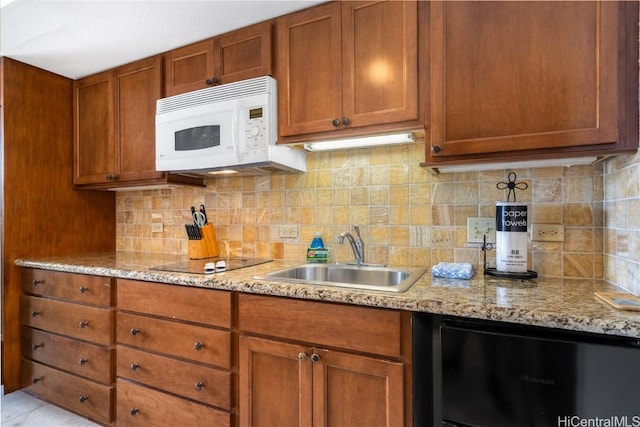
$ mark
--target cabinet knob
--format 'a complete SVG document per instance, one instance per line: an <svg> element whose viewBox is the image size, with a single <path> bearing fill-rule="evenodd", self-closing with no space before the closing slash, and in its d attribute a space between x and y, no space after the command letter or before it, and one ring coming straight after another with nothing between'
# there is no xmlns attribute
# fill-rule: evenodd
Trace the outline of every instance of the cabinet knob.
<svg viewBox="0 0 640 427"><path fill-rule="evenodd" d="M82 358L79 360L79 364L81 365L85 365L88 361L88 359Z"/></svg>
<svg viewBox="0 0 640 427"><path fill-rule="evenodd" d="M87 401L88 399L88 397L86 396L81 396L79 399L80 403L83 403Z"/></svg>
<svg viewBox="0 0 640 427"><path fill-rule="evenodd" d="M204 348L204 344L199 342L196 342L194 347L196 351L197 349L198 351L203 349Z"/></svg>
<svg viewBox="0 0 640 427"><path fill-rule="evenodd" d="M138 369L139 365L134 363L130 365L130 370L132 371L136 371Z"/></svg>
<svg viewBox="0 0 640 427"><path fill-rule="evenodd" d="M79 327L81 328L85 328L89 325L89 321L82 321L79 323Z"/></svg>
<svg viewBox="0 0 640 427"><path fill-rule="evenodd" d="M110 174L106 175L106 180L109 181L113 181L117 180L118 176L114 174Z"/></svg>
<svg viewBox="0 0 640 427"><path fill-rule="evenodd" d="M219 79L216 77L212 77L214 78L208 79L205 82L207 86L210 86L215 85L219 83Z"/></svg>
<svg viewBox="0 0 640 427"><path fill-rule="evenodd" d="M433 145L432 148L433 152L438 153L442 151L442 148L438 145Z"/></svg>
<svg viewBox="0 0 640 427"><path fill-rule="evenodd" d="M339 126L341 122L340 120L336 118L332 121L332 125L335 127L338 127Z"/></svg>
<svg viewBox="0 0 640 427"><path fill-rule="evenodd" d="M32 346L32 350L37 350L39 348L44 346L44 344L42 343L40 344L33 344Z"/></svg>
<svg viewBox="0 0 640 427"><path fill-rule="evenodd" d="M311 359L313 363L316 363L320 361L320 355L314 353L314 354L311 355Z"/></svg>
<svg viewBox="0 0 640 427"><path fill-rule="evenodd" d="M132 408L130 411L130 415L133 416L134 416L139 412L138 408Z"/></svg>
<svg viewBox="0 0 640 427"><path fill-rule="evenodd" d="M84 293L88 291L88 288L87 288L83 286L79 288L79 291L82 293Z"/></svg>
<svg viewBox="0 0 640 427"><path fill-rule="evenodd" d="M130 330L130 334L133 336L137 335L140 332L139 329L135 328L133 328Z"/></svg>
<svg viewBox="0 0 640 427"><path fill-rule="evenodd" d="M304 352L300 352L298 355L298 359L301 363L302 362L306 361L308 357L306 353Z"/></svg>
<svg viewBox="0 0 640 427"><path fill-rule="evenodd" d="M32 279L32 284L33 286L37 286L42 283L41 281L34 279L33 281Z"/></svg>
<svg viewBox="0 0 640 427"><path fill-rule="evenodd" d="M35 377L33 378L32 379L32 383L35 384L42 380L44 378L39 377Z"/></svg>
<svg viewBox="0 0 640 427"><path fill-rule="evenodd" d="M34 311L31 313L32 317L36 317L42 313L35 311Z"/></svg>
<svg viewBox="0 0 640 427"><path fill-rule="evenodd" d="M196 382L194 386L195 390L200 391L204 386L205 385L201 382Z"/></svg>
<svg viewBox="0 0 640 427"><path fill-rule="evenodd" d="M342 122L343 125L348 126L350 123L350 121L348 117L343 117Z"/></svg>

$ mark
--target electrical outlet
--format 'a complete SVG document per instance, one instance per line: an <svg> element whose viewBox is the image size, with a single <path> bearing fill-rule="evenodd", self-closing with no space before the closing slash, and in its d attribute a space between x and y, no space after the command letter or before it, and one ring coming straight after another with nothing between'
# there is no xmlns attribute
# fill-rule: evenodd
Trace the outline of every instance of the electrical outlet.
<svg viewBox="0 0 640 427"><path fill-rule="evenodd" d="M284 226L280 226L280 231L279 236L285 238L294 238L298 237L298 227L295 225L282 225Z"/></svg>
<svg viewBox="0 0 640 427"><path fill-rule="evenodd" d="M160 214L152 214L151 219L151 232L154 233L159 233L163 232L163 228L162 215Z"/></svg>
<svg viewBox="0 0 640 427"><path fill-rule="evenodd" d="M467 241L471 243L483 243L483 238L486 234L486 243L495 243L496 237L495 218L468 218L467 223Z"/></svg>
<svg viewBox="0 0 640 427"><path fill-rule="evenodd" d="M532 224L531 229L531 241L543 241L564 242L564 225L560 224Z"/></svg>

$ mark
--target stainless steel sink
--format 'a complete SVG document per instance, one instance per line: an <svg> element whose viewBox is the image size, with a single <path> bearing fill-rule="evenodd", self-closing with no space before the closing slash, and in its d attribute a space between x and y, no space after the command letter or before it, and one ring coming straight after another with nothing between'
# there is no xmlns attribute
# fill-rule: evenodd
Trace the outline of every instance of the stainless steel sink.
<svg viewBox="0 0 640 427"><path fill-rule="evenodd" d="M256 279L294 283L300 283L344 287L373 290L380 290L394 292L404 292L418 280L426 270L418 268L373 266L369 265L335 264L304 264L254 277Z"/></svg>

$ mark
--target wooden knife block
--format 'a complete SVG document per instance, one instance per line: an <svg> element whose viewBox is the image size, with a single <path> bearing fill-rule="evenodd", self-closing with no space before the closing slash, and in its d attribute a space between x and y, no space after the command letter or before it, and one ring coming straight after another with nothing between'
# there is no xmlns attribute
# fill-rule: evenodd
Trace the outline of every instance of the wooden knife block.
<svg viewBox="0 0 640 427"><path fill-rule="evenodd" d="M200 232L202 236L202 240L188 240L188 255L190 259L205 259L219 256L219 250L215 230L212 224L209 223L200 228Z"/></svg>

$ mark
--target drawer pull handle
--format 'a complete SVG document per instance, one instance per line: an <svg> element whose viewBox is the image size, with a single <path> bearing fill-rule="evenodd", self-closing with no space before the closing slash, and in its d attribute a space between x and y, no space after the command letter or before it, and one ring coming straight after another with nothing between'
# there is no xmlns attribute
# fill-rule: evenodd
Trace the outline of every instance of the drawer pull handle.
<svg viewBox="0 0 640 427"><path fill-rule="evenodd" d="M89 325L89 321L82 321L79 323L79 327L82 328L84 328L88 326Z"/></svg>
<svg viewBox="0 0 640 427"><path fill-rule="evenodd" d="M205 385L201 382L196 382L194 386L195 390L200 391L204 386Z"/></svg>
<svg viewBox="0 0 640 427"><path fill-rule="evenodd" d="M303 352L301 352L298 354L298 358L300 362L303 362L307 360L307 354Z"/></svg>
<svg viewBox="0 0 640 427"><path fill-rule="evenodd" d="M89 289L83 286L79 288L79 291L82 293L84 293L88 291Z"/></svg>
<svg viewBox="0 0 640 427"><path fill-rule="evenodd" d="M133 336L137 335L140 332L139 329L135 328L133 328L130 330L130 334Z"/></svg>
<svg viewBox="0 0 640 427"><path fill-rule="evenodd" d="M81 396L79 399L80 403L83 403L87 401L88 399L88 397L86 396Z"/></svg>
<svg viewBox="0 0 640 427"><path fill-rule="evenodd" d="M42 313L35 311L34 311L31 313L32 317L36 317Z"/></svg>
<svg viewBox="0 0 640 427"><path fill-rule="evenodd" d="M35 384L42 380L44 378L40 377L35 377L33 378L32 379L32 383Z"/></svg>
<svg viewBox="0 0 640 427"><path fill-rule="evenodd" d="M85 365L88 361L88 359L82 358L79 360L79 364L81 365Z"/></svg>
<svg viewBox="0 0 640 427"><path fill-rule="evenodd" d="M139 365L134 363L130 365L130 370L132 371L136 371L139 367Z"/></svg>
<svg viewBox="0 0 640 427"><path fill-rule="evenodd" d="M195 350L199 350L198 351L203 349L204 348L204 344L199 342L196 342L194 348L195 346Z"/></svg>
<svg viewBox="0 0 640 427"><path fill-rule="evenodd" d="M41 281L34 279L33 281L32 279L32 284L33 286L37 286L42 283Z"/></svg>
<svg viewBox="0 0 640 427"><path fill-rule="evenodd" d="M139 412L138 408L132 408L130 411L130 415L133 416L137 415L138 411Z"/></svg>
<svg viewBox="0 0 640 427"><path fill-rule="evenodd" d="M320 361L320 355L314 353L314 354L311 355L311 359L313 363L316 363Z"/></svg>
<svg viewBox="0 0 640 427"><path fill-rule="evenodd" d="M32 350L37 350L39 348L44 346L44 343L40 343L42 344L33 344L32 346Z"/></svg>

